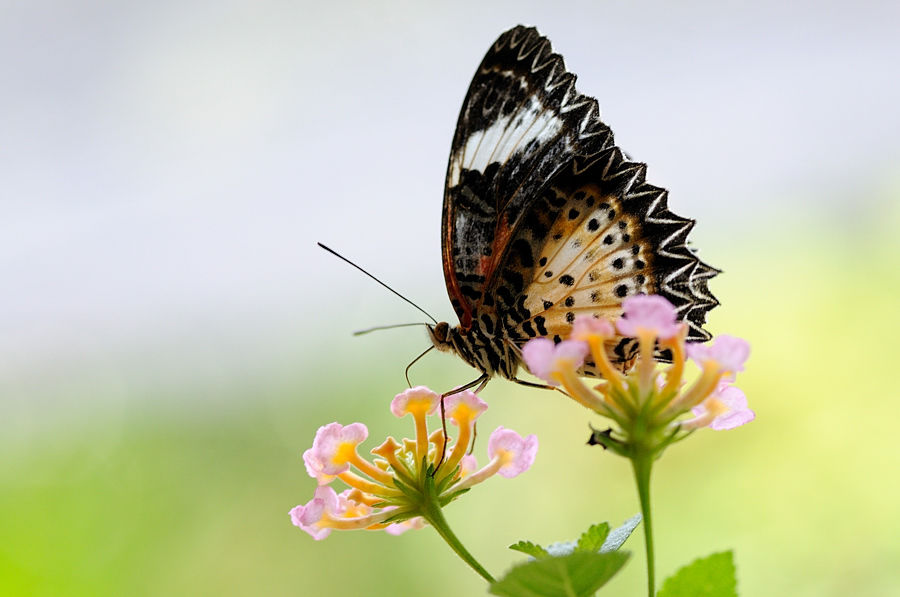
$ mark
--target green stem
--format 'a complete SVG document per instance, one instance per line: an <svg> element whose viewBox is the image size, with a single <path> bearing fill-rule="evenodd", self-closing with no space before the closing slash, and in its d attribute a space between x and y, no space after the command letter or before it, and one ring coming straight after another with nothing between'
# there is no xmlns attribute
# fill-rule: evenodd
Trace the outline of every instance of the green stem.
<svg viewBox="0 0 900 597"><path fill-rule="evenodd" d="M477 573L489 583L493 583L496 581L465 548L452 531L443 515L441 508L430 499L424 507L423 517L433 526L455 553Z"/></svg>
<svg viewBox="0 0 900 597"><path fill-rule="evenodd" d="M641 505L646 550L648 585L648 597L655 597L655 569L650 498L650 480L653 455L640 450L632 459L635 476Z"/></svg>

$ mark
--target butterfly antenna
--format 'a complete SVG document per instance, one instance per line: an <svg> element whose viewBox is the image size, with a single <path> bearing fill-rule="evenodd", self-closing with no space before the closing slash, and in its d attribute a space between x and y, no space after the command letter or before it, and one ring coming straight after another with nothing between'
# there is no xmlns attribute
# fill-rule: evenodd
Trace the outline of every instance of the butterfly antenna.
<svg viewBox="0 0 900 597"><path fill-rule="evenodd" d="M409 387L412 388L412 386L409 377L409 371L412 366L434 348L436 347L432 345L422 353L418 356L406 367L405 372L405 376Z"/></svg>
<svg viewBox="0 0 900 597"><path fill-rule="evenodd" d="M353 336L358 336L366 334L375 331L405 327L428 325L419 321L414 323L395 324L393 325L377 326L370 328L353 332Z"/></svg>
<svg viewBox="0 0 900 597"><path fill-rule="evenodd" d="M430 314L407 298L402 295L398 292L390 287L370 273L358 265L323 244L318 242L318 246L354 267L408 303L424 314L436 324L438 323Z"/></svg>

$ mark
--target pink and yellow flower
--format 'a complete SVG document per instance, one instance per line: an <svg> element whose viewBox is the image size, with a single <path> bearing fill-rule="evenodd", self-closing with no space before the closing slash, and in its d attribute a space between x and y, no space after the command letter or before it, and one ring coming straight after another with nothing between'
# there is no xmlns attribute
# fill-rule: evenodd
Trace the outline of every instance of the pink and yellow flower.
<svg viewBox="0 0 900 597"><path fill-rule="evenodd" d="M303 459L307 472L320 483L311 501L290 511L292 522L318 540L326 538L333 530L380 529L396 534L424 526L425 522L439 523L436 512L474 486L494 475L513 477L528 469L534 461L538 439L532 435L523 438L513 431L500 427L491 436L488 442L490 462L478 471L475 458L467 453L472 442L475 422L488 406L471 391L456 392L444 398L444 411L448 420L459 429L456 441L451 442L441 429L428 433L427 418L437 412L442 397L427 388L419 386L398 394L391 403L391 412L398 417L412 416L415 429L415 438L399 442L390 436L370 453L377 457L370 461L359 455L358 446L368 437L368 430L361 422L345 426L335 423L328 424L318 430L311 449L304 452ZM351 488L338 495L328 484L339 478Z"/></svg>
<svg viewBox="0 0 900 597"><path fill-rule="evenodd" d="M756 414L749 408L745 394L738 388L730 385L726 382L722 382L716 392L698 405L691 409L696 418L682 422L682 427L687 429L701 427L708 427L714 430L729 430L753 421Z"/></svg>
<svg viewBox="0 0 900 597"><path fill-rule="evenodd" d="M721 334L710 345L687 344L687 325L678 322L675 308L662 296L637 295L624 301L622 317L615 322L583 316L574 320L571 338L555 345L547 339L533 339L522 348L523 358L530 372L552 385L560 385L573 400L618 423L611 435L600 434L598 441L624 454L641 442L641 449L656 453L694 429L706 426L715 429L730 429L751 421L756 416L748 407L743 392L729 384L744 367L750 348L745 340ZM612 365L605 343L616 337L616 331L621 335L636 339L638 347L634 368L626 374ZM589 354L603 379L599 385L589 388L576 372ZM685 363L689 357L701 370L691 385L685 382ZM660 351L668 351L672 358L671 364L662 363L658 358ZM687 421L682 417L690 412L695 416Z"/></svg>

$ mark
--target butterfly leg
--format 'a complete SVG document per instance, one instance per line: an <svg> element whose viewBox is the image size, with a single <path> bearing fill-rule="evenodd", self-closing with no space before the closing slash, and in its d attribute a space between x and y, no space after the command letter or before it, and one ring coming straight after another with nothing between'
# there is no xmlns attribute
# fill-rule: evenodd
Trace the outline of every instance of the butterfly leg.
<svg viewBox="0 0 900 597"><path fill-rule="evenodd" d="M557 390L558 388L550 385L533 383L513 377L511 381L523 386L542 389L553 390Z"/></svg>
<svg viewBox="0 0 900 597"><path fill-rule="evenodd" d="M442 427L444 438L442 445L441 454L438 462L435 468L435 472L439 469L445 458L447 432L445 411L444 398L461 392L469 389L477 385L476 393L480 392L486 385L490 379L489 374L483 374L482 376L464 385L442 394L440 398L440 404Z"/></svg>
<svg viewBox="0 0 900 597"><path fill-rule="evenodd" d="M510 380L522 386L543 389L558 390L558 388L544 384L538 384L526 381L513 376ZM513 342L507 340L506 345L512 354L521 360L522 356L521 348Z"/></svg>
<svg viewBox="0 0 900 597"><path fill-rule="evenodd" d="M514 377L510 380L523 386L541 389L554 390L559 392L569 397L569 394L565 391L562 388L543 384L538 384L519 379Z"/></svg>
<svg viewBox="0 0 900 597"><path fill-rule="evenodd" d="M473 387L478 386L474 393L480 392L486 385L490 379L489 374L483 374L478 378L464 385L442 394L441 396L442 404L442 416L443 414L443 398L456 394L469 389Z"/></svg>

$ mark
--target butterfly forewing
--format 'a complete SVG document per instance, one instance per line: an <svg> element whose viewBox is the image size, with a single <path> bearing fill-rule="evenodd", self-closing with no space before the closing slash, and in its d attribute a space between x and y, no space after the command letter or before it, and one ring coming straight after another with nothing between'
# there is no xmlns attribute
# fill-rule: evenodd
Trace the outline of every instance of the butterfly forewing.
<svg viewBox="0 0 900 597"><path fill-rule="evenodd" d="M475 75L463 105L453 142L447 176L442 231L444 271L451 299L464 329L468 328L475 316L493 308L483 304L483 291L494 283L502 256L508 245L511 232L529 210L550 178L579 152L590 155L613 142L609 129L599 120L599 108L595 100L579 94L574 89L575 76L566 71L561 57L553 53L549 41L532 29L518 27L502 35L487 54Z"/></svg>
<svg viewBox="0 0 900 597"><path fill-rule="evenodd" d="M707 280L718 272L700 261L685 243L693 222L668 211L666 191L645 182L645 165L627 160L614 144L612 133L600 119L597 101L574 90L575 76L565 70L563 60L534 29L518 27L503 34L486 55L471 84L459 118L448 169L442 229L443 260L448 292L458 317L456 352L481 371L515 378L522 343L533 337L566 338L577 315L616 318L622 313L622 300L637 293L660 294L669 299L690 327L690 340L706 340L710 335L702 329L706 313L719 302L707 290ZM607 346L614 361L627 366L633 356L633 341L618 338ZM590 362L583 373L596 373Z"/></svg>

